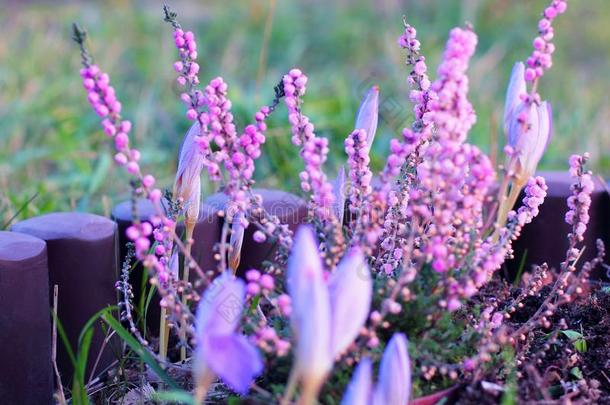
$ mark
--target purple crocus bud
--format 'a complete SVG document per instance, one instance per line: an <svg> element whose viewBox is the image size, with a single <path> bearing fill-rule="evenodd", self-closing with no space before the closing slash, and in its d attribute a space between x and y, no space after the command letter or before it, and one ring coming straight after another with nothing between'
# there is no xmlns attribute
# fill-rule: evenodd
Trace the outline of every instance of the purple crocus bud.
<svg viewBox="0 0 610 405"><path fill-rule="evenodd" d="M186 222L194 224L198 220L201 196L201 182L200 175L204 164L204 160L195 139L199 134L201 128L197 121L189 130L184 138L180 149L178 167L174 187L174 197L182 199L186 209L185 216Z"/></svg>
<svg viewBox="0 0 610 405"><path fill-rule="evenodd" d="M407 340L405 334L395 333L386 348L383 355L380 366L377 386L375 387L374 400L374 404L397 405L403 405L408 404L411 390L411 372L410 363L407 346Z"/></svg>
<svg viewBox="0 0 610 405"><path fill-rule="evenodd" d="M510 127L508 140L509 144L514 150L515 162L515 166L512 168L517 175L519 182L524 184L535 172L538 164L542 157L547 147L551 137L552 125L552 110L550 104L546 101L539 105L523 103L517 110Z"/></svg>
<svg viewBox="0 0 610 405"><path fill-rule="evenodd" d="M245 228L244 223L245 220L244 213L240 211L234 217L232 223L230 242L231 249L229 252L228 259L229 265L234 274L236 272L240 262L241 256L241 251L243 243L244 237Z"/></svg>
<svg viewBox="0 0 610 405"><path fill-rule="evenodd" d="M372 295L372 284L370 272L362 251L357 248L352 248L343 258L333 273L329 283L330 300L332 316L332 353L334 357L338 356L354 341L369 315Z"/></svg>
<svg viewBox="0 0 610 405"><path fill-rule="evenodd" d="M361 103L356 117L355 130L360 129L365 130L367 136L366 143L366 149L368 153L372 145L375 135L378 123L379 90L377 85L371 87L363 99Z"/></svg>
<svg viewBox="0 0 610 405"><path fill-rule="evenodd" d="M504 129L506 134L509 134L510 124L517 109L522 102L521 96L526 94L525 68L524 64L521 62L517 62L514 66L512 70L506 94L504 114Z"/></svg>
<svg viewBox="0 0 610 405"><path fill-rule="evenodd" d="M372 364L370 358L363 358L360 362L354 373L343 398L342 397L341 405L367 405L371 404L372 382Z"/></svg>
<svg viewBox="0 0 610 405"><path fill-rule="evenodd" d="M323 277L322 265L312 229L307 226L301 226L297 231L294 240L293 249L288 261L287 276L288 289L292 302L291 322L297 339L295 371L298 375L305 389L316 393L332 367L333 359L330 348L331 332L331 318L329 292Z"/></svg>
<svg viewBox="0 0 610 405"><path fill-rule="evenodd" d="M245 298L245 283L229 273L225 272L214 281L206 290L198 306L196 324L196 344L193 369L197 387L197 398L202 400L215 375L219 377L234 390L241 393L246 393L253 379L262 372L263 366L261 357L255 346L243 335L236 332L243 311Z"/></svg>
<svg viewBox="0 0 610 405"><path fill-rule="evenodd" d="M335 216L338 220L339 224L343 224L345 210L346 192L345 184L346 178L345 170L343 166L340 166L338 174L333 185L333 192L335 196L334 202L333 209Z"/></svg>

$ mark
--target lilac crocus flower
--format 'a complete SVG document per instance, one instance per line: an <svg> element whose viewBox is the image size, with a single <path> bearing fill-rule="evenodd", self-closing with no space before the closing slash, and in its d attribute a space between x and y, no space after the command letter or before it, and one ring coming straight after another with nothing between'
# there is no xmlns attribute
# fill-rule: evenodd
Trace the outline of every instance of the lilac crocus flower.
<svg viewBox="0 0 610 405"><path fill-rule="evenodd" d="M303 402L308 403L314 400L320 388L331 369L335 358L348 348L357 336L369 313L372 293L372 283L369 270L362 253L359 249L353 249L348 252L338 265L327 281L324 276L322 264L313 232L309 226L303 226L298 229L294 241L293 250L289 258L287 280L289 293L292 300L292 308L291 323L297 338L296 359L293 372L302 385L301 393Z"/></svg>
<svg viewBox="0 0 610 405"><path fill-rule="evenodd" d="M521 96L526 94L526 83L524 74L525 68L524 64L521 62L517 62L514 66L512 70L506 94L504 113L504 129L506 134L509 134L509 129L511 121L518 107L522 102Z"/></svg>
<svg viewBox="0 0 610 405"><path fill-rule="evenodd" d="M196 346L194 356L194 374L197 386L197 398L200 402L205 395L206 389L217 375L236 392L246 393L254 377L260 374L263 369L262 359L256 347L241 333L236 332L244 306L245 294L245 285L243 281L226 272L214 281L206 290L198 306L196 324Z"/></svg>
<svg viewBox="0 0 610 405"><path fill-rule="evenodd" d="M241 257L241 251L243 243L245 230L245 218L244 213L240 211L234 217L232 223L230 242L231 251L229 253L228 258L229 266L235 274L240 263Z"/></svg>
<svg viewBox="0 0 610 405"><path fill-rule="evenodd" d="M186 222L194 223L198 220L200 206L201 194L201 181L200 177L204 164L204 159L194 138L199 135L200 130L200 126L197 121L189 130L184 138L180 149L178 167L175 180L174 189L174 198L182 198L186 211Z"/></svg>
<svg viewBox="0 0 610 405"><path fill-rule="evenodd" d="M361 102L356 118L354 130L361 129L365 130L367 136L366 143L367 147L366 150L369 151L372 145L376 133L378 122L379 91L378 86L372 86L367 93Z"/></svg>
<svg viewBox="0 0 610 405"><path fill-rule="evenodd" d="M339 224L342 224L344 219L346 196L346 190L345 185L346 177L345 170L343 166L341 166L338 173L333 185L333 191L335 198L334 202L333 209L335 216L338 220Z"/></svg>
<svg viewBox="0 0 610 405"><path fill-rule="evenodd" d="M358 366L342 400L341 405L363 405L367 404L380 405L408 405L411 388L411 375L410 364L407 347L407 340L404 334L394 334L383 354L379 371L378 381L375 387L372 386L372 367L370 359L364 358Z"/></svg>
<svg viewBox="0 0 610 405"><path fill-rule="evenodd" d="M535 173L537 166L543 155L548 145L551 138L552 128L552 111L550 103L545 101L539 105L523 103L518 107L510 124L508 136L508 142L515 152L514 159L515 165L513 168L521 182L525 183Z"/></svg>

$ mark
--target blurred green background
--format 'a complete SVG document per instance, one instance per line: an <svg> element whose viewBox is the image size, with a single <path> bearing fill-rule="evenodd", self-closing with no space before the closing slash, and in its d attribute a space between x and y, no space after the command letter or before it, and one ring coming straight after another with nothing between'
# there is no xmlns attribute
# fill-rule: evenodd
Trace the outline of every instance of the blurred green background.
<svg viewBox="0 0 610 405"><path fill-rule="evenodd" d="M379 84L382 95L382 121L372 152L374 169L382 168L390 139L409 123L411 107L407 99L406 70L396 39L402 32L402 14L416 27L433 77L449 28L469 21L479 36L479 46L470 70L472 101L478 113L478 121L469 138L493 156L505 143L500 127L505 87L512 64L529 56L539 14L548 0L359 0L170 1L184 27L197 33L203 82L221 74L228 82L237 123L242 128L259 106L272 100L273 86L293 65L302 68L310 78L304 109L316 125L317 133L330 138L332 147L326 172L332 177L345 159L342 141L351 130L361 96L368 85ZM98 117L89 109L79 77L79 54L71 38L70 24L77 20L90 31L90 46L100 67L109 73L123 106L124 116L134 122L134 142L142 150L144 167L157 176L162 186L171 188L180 140L188 127L171 66L176 57L170 27L162 21L161 1L114 1L76 3L4 2L0 8L0 217L3 224L18 213L19 218L56 210L78 209L107 214L113 204L129 196L128 176L111 163L112 145L100 130ZM541 94L554 105L554 138L540 166L544 169L564 169L570 153L590 151L594 171L610 176L610 80L610 2L606 0L571 0L568 12L556 21L556 50L553 68L541 82ZM283 106L272 118L266 146L255 173L260 185L298 190L297 172L302 169L297 150L292 146ZM213 192L208 184L205 193Z"/></svg>

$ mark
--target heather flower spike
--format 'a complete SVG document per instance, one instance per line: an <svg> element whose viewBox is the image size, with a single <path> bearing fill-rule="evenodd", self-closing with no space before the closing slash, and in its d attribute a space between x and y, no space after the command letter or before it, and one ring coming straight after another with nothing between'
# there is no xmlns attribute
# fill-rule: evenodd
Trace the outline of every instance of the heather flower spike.
<svg viewBox="0 0 610 405"><path fill-rule="evenodd" d="M364 358L357 367L340 405L364 405L368 404L379 405L404 405L409 403L411 387L411 377L410 362L407 347L407 340L404 334L398 333L393 336L385 350L380 365L377 385L372 389L372 367L370 359Z"/></svg>
<svg viewBox="0 0 610 405"><path fill-rule="evenodd" d="M366 320L370 307L372 291L372 283L368 267L361 252L357 249L350 250L338 265L328 282L324 278L322 264L313 232L308 226L302 226L298 230L294 240L293 250L288 263L287 283L292 302L291 323L297 338L296 359L292 377L301 382L301 399L305 404L314 401L321 386L331 369L335 358L349 346L356 337Z"/></svg>
<svg viewBox="0 0 610 405"><path fill-rule="evenodd" d="M354 130L361 129L365 130L367 136L366 141L366 150L369 151L372 145L376 133L378 122L379 91L379 89L377 85L371 87L361 102L356 118L355 126Z"/></svg>
<svg viewBox="0 0 610 405"><path fill-rule="evenodd" d="M504 129L506 134L508 135L511 121L517 108L522 102L522 97L527 93L525 77L524 75L525 69L525 65L521 62L517 62L514 66L512 70L506 94L504 114Z"/></svg>
<svg viewBox="0 0 610 405"><path fill-rule="evenodd" d="M208 287L199 304L196 316L196 346L194 356L194 373L196 385L196 396L198 403L202 403L210 383L218 376L234 390L240 393L246 393L254 377L261 373L263 369L262 359L256 347L249 341L247 337L236 331L241 317L245 299L245 283L240 279L235 278L232 274L225 272L215 280L213 284Z"/></svg>

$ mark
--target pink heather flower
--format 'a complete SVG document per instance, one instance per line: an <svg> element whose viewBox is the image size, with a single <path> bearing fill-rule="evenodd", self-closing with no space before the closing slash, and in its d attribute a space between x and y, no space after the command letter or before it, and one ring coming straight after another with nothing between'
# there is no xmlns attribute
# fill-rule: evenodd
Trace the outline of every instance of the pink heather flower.
<svg viewBox="0 0 610 405"><path fill-rule="evenodd" d="M295 368L305 391L317 393L332 367L335 357L344 351L353 341L366 321L371 303L372 283L368 267L361 252L355 248L346 254L332 274L329 281L325 281L320 257L312 230L306 226L302 226L297 230L292 251L288 261L287 278L288 289L292 302L291 323L297 337Z"/></svg>
<svg viewBox="0 0 610 405"><path fill-rule="evenodd" d="M293 144L301 147L301 155L305 164L305 169L301 174L301 187L303 191L312 193L312 202L317 214L325 220L332 215L334 198L332 185L327 180L322 168L328 154L328 139L316 137L313 124L308 119L300 110L301 98L305 93L307 78L299 69L292 69L288 74L284 75L282 82L285 95L284 100L287 107L291 126Z"/></svg>
<svg viewBox="0 0 610 405"><path fill-rule="evenodd" d="M267 237L266 237L265 233L259 230L258 230L254 232L253 236L253 240L258 243L263 243L265 242Z"/></svg>
<svg viewBox="0 0 610 405"><path fill-rule="evenodd" d="M258 270L254 269L251 269L246 272L246 280L251 281L258 281L260 278L261 274Z"/></svg>
<svg viewBox="0 0 610 405"><path fill-rule="evenodd" d="M372 86L369 90L361 102L356 118L354 130L364 130L366 134L366 148L367 152L370 151L376 133L378 121L379 91L378 86Z"/></svg>
<svg viewBox="0 0 610 405"><path fill-rule="evenodd" d="M273 290L275 286L275 282L273 277L269 274L265 274L261 276L260 282L260 286L264 289L269 290Z"/></svg>
<svg viewBox="0 0 610 405"><path fill-rule="evenodd" d="M358 366L342 400L340 405L366 405L370 404L399 405L406 405L409 401L411 386L411 369L407 346L407 340L404 334L394 334L384 352L379 370L378 381L374 389L372 383L372 365L370 359L364 358Z"/></svg>
<svg viewBox="0 0 610 405"><path fill-rule="evenodd" d="M531 55L527 60L527 67L524 76L528 82L532 82L543 76L545 70L548 70L552 65L552 54L555 48L551 42L554 36L554 30L552 26L552 21L560 14L564 13L567 8L567 2L564 0L551 0L551 4L543 11L543 18L538 22L539 36L534 39L533 44L534 50Z"/></svg>
<svg viewBox="0 0 610 405"><path fill-rule="evenodd" d="M240 393L246 393L254 377L260 374L263 369L262 359L257 349L244 335L236 332L244 308L245 292L244 282L225 272L215 280L213 284L207 288L198 306L196 324L196 346L194 356L193 370L196 384L201 385L205 384L217 375L234 390Z"/></svg>
<svg viewBox="0 0 610 405"><path fill-rule="evenodd" d="M508 135L510 125L517 108L522 102L524 97L527 93L525 77L524 75L525 67L522 62L518 62L514 66L512 70L506 94L504 113L504 129L506 134Z"/></svg>
<svg viewBox="0 0 610 405"><path fill-rule="evenodd" d="M363 206L366 199L372 191L371 181L372 179L372 173L369 167L370 158L369 158L367 142L367 135L365 131L360 128L351 133L344 143L346 152L348 156L349 175L351 183L349 191L349 206L351 211L358 214L362 208L367 211L369 207Z"/></svg>

